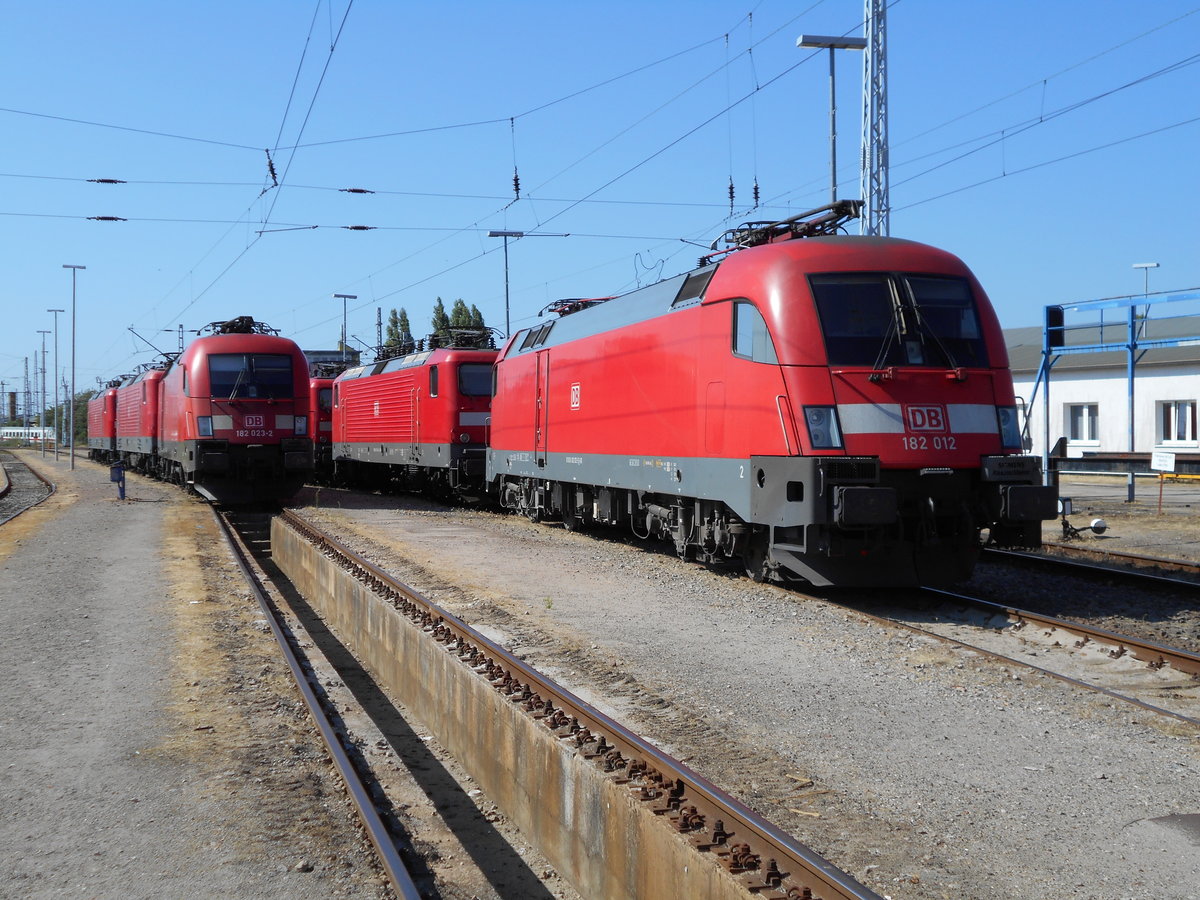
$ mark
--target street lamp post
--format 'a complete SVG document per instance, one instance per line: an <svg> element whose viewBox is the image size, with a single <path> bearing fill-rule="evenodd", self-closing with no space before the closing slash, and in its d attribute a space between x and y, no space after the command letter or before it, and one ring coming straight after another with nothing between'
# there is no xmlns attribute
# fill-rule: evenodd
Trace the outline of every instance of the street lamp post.
<svg viewBox="0 0 1200 900"><path fill-rule="evenodd" d="M77 271L87 267L82 265L63 264L63 268L72 269L72 339L71 362L71 376L68 400L69 404L69 426L70 430L69 439L70 469L75 469L75 399L76 325L76 281Z"/></svg>
<svg viewBox="0 0 1200 900"><path fill-rule="evenodd" d="M1156 262L1150 262L1146 263L1133 264L1131 268L1143 270L1144 276L1144 294L1148 297L1148 280L1149 270L1153 268L1157 268L1161 265Z"/></svg>
<svg viewBox="0 0 1200 900"><path fill-rule="evenodd" d="M62 309L49 309L46 311L54 314L54 353L56 372L52 380L56 391L56 400L54 406L54 412L55 418L54 422L55 440L54 445L55 459L57 463L59 456L59 448L61 435L59 417L60 395L58 383L59 362L58 357L58 342L57 315L66 311Z"/></svg>
<svg viewBox="0 0 1200 900"><path fill-rule="evenodd" d="M45 336L51 333L50 330L38 330L38 333L42 335L42 347L41 352L42 356L41 377L41 401L39 405L39 430L41 434L40 438L41 456L45 458L45 436L44 431L45 421L45 408L47 399L46 394L46 357Z"/></svg>
<svg viewBox="0 0 1200 900"><path fill-rule="evenodd" d="M836 106L835 49L865 50L867 45L866 39L862 38L815 35L801 35L797 40L797 46L804 48L827 48L829 52L830 118L830 152L831 202L837 202Z"/></svg>
<svg viewBox="0 0 1200 900"><path fill-rule="evenodd" d="M505 338L510 335L509 261L508 254L508 242L509 238L517 239L530 236L568 237L568 233L551 233L498 230L489 230L488 237L498 237L503 238L503 242L505 270Z"/></svg>
<svg viewBox="0 0 1200 900"><path fill-rule="evenodd" d="M343 303L343 319L341 335L342 360L345 364L347 357L347 301L350 299L357 299L357 295L336 293L331 296L336 299L342 299Z"/></svg>

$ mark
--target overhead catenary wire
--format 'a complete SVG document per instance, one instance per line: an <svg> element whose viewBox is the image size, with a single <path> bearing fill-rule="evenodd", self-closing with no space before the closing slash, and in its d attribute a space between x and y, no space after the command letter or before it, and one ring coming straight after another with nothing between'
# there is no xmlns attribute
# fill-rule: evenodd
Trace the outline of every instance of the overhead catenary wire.
<svg viewBox="0 0 1200 900"><path fill-rule="evenodd" d="M1108 142L1019 168L973 182L936 195L899 206L894 206L892 210L897 211L915 207L1016 175L1022 174L1083 156L1190 125L1200 123L1200 116L1198 116L1124 138Z"/></svg>
<svg viewBox="0 0 1200 900"><path fill-rule="evenodd" d="M585 203L604 203L615 204L626 203L640 205L668 205L650 201L625 201L602 198L595 196L595 191L583 197L565 198L559 198L552 202L561 202L575 206L581 205ZM211 219L203 219L201 218L189 219L182 217L178 219L148 219L130 218L133 223L144 221L178 222L182 224L193 223L228 223L234 228L252 223L252 217L235 220L221 219L217 218ZM436 231L436 228L418 228L399 225L380 225L376 227L386 230L421 230ZM716 209L723 208L726 204L716 204L678 203L670 205L685 206L692 206L703 209L711 208ZM464 199L473 199L493 201L501 201L507 199L498 194L494 198L486 195L463 195ZM431 192L399 192L393 192L397 195L426 196L438 196L449 197L454 195L446 194L434 194ZM538 198L535 193L527 192L523 198L532 201L544 202L551 198ZM286 227L307 228L315 226L305 225L290 225L282 222L278 223L273 222L270 224ZM342 190L339 188L325 188L309 186L304 189L323 190ZM246 147L246 149L251 149L259 153L263 151L260 143L256 148ZM280 134L277 138L276 145L280 143L279 139L283 133L283 126L281 123L280 130ZM329 228L345 226L325 225L320 225L315 227ZM289 187L296 189L301 189L306 186L293 185L289 183ZM576 234L580 234L585 233L575 228L569 229ZM753 107L753 100L757 93L752 93L750 96ZM210 291L213 284L209 284L204 291ZM665 239L651 237L642 239L654 240ZM1009 174L1019 174L1021 170L1019 169ZM1146 132L1143 136L1148 136L1155 132ZM1135 140L1139 136L1134 136L1127 140ZM730 180L732 181L732 171L733 165L731 160L731 176ZM333 22L331 17L330 23L332 36L332 26ZM448 232L453 233L453 229L446 229ZM332 7L329 7L330 11L330 16L332 16ZM239 258L244 254L244 250L239 254ZM753 57L751 56L750 60L753 65ZM514 164L514 175L517 168ZM1051 163L1047 162L1041 165L1047 165ZM1009 132L1010 139L1013 132ZM294 216L289 216L289 218L297 218ZM480 257L474 256L472 260ZM297 143L297 147L303 146ZM391 296L391 294L387 294L383 296ZM515 164L515 151L514 153L514 162ZM609 235L602 235L608 238ZM604 185L601 189L608 186ZM261 165L261 156L259 160ZM957 190L964 190L965 188Z"/></svg>

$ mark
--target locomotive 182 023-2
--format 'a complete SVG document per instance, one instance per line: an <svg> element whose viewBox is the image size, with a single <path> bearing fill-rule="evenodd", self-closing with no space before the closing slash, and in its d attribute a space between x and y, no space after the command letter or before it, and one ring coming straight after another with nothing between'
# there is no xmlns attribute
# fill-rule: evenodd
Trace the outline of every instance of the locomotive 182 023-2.
<svg viewBox="0 0 1200 900"><path fill-rule="evenodd" d="M854 586L951 583L969 577L983 542L1000 547L1038 546L1042 521L1057 517L1057 492L1042 483L1039 459L1023 454L1018 414L1000 325L986 295L963 261L946 252L912 241L836 233L858 210L858 201L843 201L781 222L748 224L725 234L726 248L703 257L697 269L619 297L559 302L558 317L515 332L499 351L441 348L349 370L333 381L333 477L377 485L412 481L491 500L534 519L558 520L571 530L595 523L627 526L639 537L671 541L680 556L741 565L753 578Z"/></svg>
<svg viewBox="0 0 1200 900"><path fill-rule="evenodd" d="M89 456L189 487L216 503L235 504L278 501L291 497L312 474L314 453L310 432L310 381L307 361L299 346L247 316L208 326L212 333L201 337L161 367L154 367L116 382L88 403Z"/></svg>

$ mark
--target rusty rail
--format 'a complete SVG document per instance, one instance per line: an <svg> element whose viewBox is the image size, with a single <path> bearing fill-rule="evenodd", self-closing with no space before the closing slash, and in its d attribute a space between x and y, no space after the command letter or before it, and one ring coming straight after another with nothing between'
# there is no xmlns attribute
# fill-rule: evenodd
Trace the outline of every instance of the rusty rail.
<svg viewBox="0 0 1200 900"><path fill-rule="evenodd" d="M1139 569L1154 569L1165 572L1172 571L1191 576L1200 576L1200 564L1187 560L1089 547L1069 543L1044 541L1042 553L985 548L984 556L1029 564L1053 567L1073 567L1092 572L1100 572L1112 576L1154 580L1162 584L1195 590L1198 582L1137 571Z"/></svg>
<svg viewBox="0 0 1200 900"><path fill-rule="evenodd" d="M1200 678L1200 654L1116 633L1079 622L1059 618L944 590L928 588L927 593L966 604L988 612L1006 615L1015 620L1022 627L1029 622L1069 633L1084 642L1093 641L1114 646L1110 656L1118 658L1127 654L1155 669L1168 666L1184 674Z"/></svg>
<svg viewBox="0 0 1200 900"><path fill-rule="evenodd" d="M250 562L251 555L228 516L213 507L212 512L233 554L273 633L333 763L359 815L359 819L396 894L402 900L420 900L422 895L417 888L372 800L370 793L346 752L337 733L288 639L277 610L263 588Z"/></svg>
<svg viewBox="0 0 1200 900"><path fill-rule="evenodd" d="M13 520L44 502L56 493L56 485L34 467L10 451L4 451L3 455L9 457L13 463L20 467L20 472L29 474L47 488L45 495L9 514L4 510L0 510L0 526ZM0 500L8 500L6 506L11 505L20 492L29 489L23 484L17 482L24 482L24 474L19 475L16 482L6 472L3 479L4 490L0 492Z"/></svg>
<svg viewBox="0 0 1200 900"><path fill-rule="evenodd" d="M291 511L285 511L278 520L317 548L334 563L443 646L449 655L542 728L573 753L577 763L592 765L678 835L697 856L696 865L706 864L725 872L746 895L773 900L880 900L879 896L762 817L653 745L521 661L450 613L441 609ZM606 835L579 835L593 846L578 846L574 852L586 854L619 842ZM632 883L663 883L662 872L644 876L623 874ZM604 896L622 896L620 890L604 890Z"/></svg>

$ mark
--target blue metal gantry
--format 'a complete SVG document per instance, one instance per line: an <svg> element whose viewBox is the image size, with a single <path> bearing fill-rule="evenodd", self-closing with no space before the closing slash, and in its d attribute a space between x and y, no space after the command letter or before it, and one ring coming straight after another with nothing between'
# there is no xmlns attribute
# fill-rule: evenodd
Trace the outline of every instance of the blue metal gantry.
<svg viewBox="0 0 1200 900"><path fill-rule="evenodd" d="M1134 451L1134 406L1136 365L1148 350L1176 347L1200 346L1200 333L1176 334L1169 337L1151 337L1151 323L1190 319L1200 328L1200 319L1193 313L1150 319L1151 307L1200 299L1200 288L1183 291L1143 294L1087 301L1068 305L1045 306L1042 359L1030 404L1031 409L1036 398L1038 386L1044 386L1044 425L1043 470L1045 478L1050 479L1050 417L1049 386L1052 367L1064 355L1123 351L1126 355L1128 405L1128 451ZM1067 324L1067 313L1089 315L1099 312L1099 319ZM1126 311L1119 321L1105 321L1104 311L1114 309ZM1128 500L1134 500L1134 477L1131 471L1128 477ZM1070 343L1071 336L1083 338L1079 343Z"/></svg>

